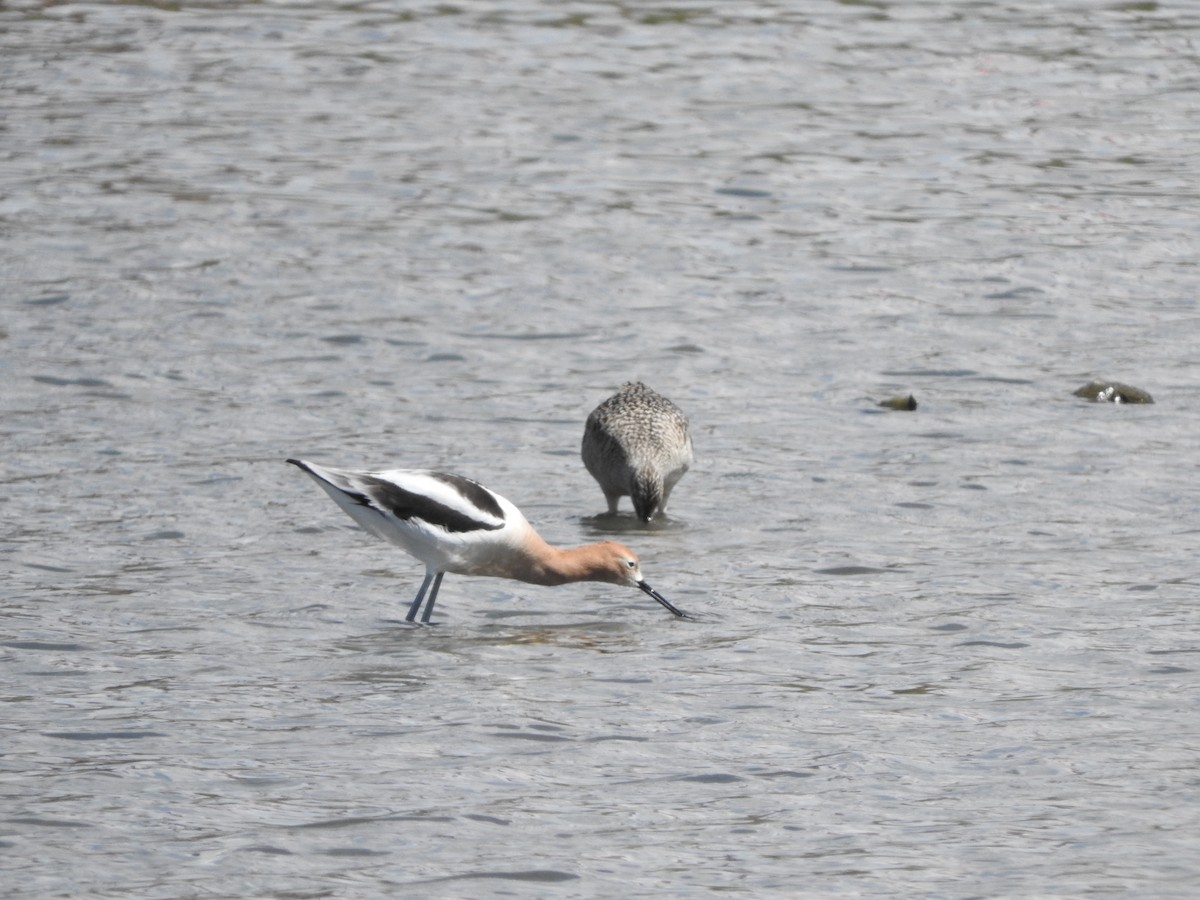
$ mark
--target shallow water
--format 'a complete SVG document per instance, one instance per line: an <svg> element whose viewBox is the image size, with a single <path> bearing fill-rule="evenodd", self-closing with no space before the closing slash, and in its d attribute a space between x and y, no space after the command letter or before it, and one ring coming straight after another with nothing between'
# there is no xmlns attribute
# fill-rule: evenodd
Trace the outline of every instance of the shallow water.
<svg viewBox="0 0 1200 900"><path fill-rule="evenodd" d="M0 231L4 552L0 845L9 897L657 895L969 896L1190 895L1200 874L1198 515L1195 76L1200 17L1167 4L739 4L360 4L334 8L270 4L0 4ZM448 576L433 629L400 623L422 571L399 552L370 540L282 458L292 454L340 465L428 465L473 475L517 502L548 540L567 545L615 535L638 550L649 582L695 618L678 622L642 594L596 584L551 589ZM643 378L690 414L698 463L676 488L665 523L613 520L577 456L586 413L626 379ZM1070 393L1091 378L1116 378L1150 391L1154 406L1088 404ZM876 401L912 392L916 412L883 411Z"/></svg>

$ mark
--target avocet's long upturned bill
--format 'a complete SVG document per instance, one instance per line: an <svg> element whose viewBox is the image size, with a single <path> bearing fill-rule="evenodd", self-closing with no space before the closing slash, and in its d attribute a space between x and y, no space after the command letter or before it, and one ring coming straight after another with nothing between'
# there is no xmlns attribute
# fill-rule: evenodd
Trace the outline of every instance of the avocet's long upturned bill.
<svg viewBox="0 0 1200 900"><path fill-rule="evenodd" d="M328 468L300 459L287 459L311 476L350 517L372 534L396 544L426 565L426 576L407 614L407 621L414 621L428 592L421 622L429 622L444 573L503 577L548 586L586 580L638 587L675 615L685 616L642 578L638 556L619 543L606 541L575 548L555 548L543 540L513 503L467 477L430 471L397 469L374 472Z"/></svg>
<svg viewBox="0 0 1200 900"><path fill-rule="evenodd" d="M587 417L581 450L583 462L605 494L610 514L616 514L620 496L630 496L637 516L645 522L664 510L671 491L693 462L693 448L687 418L675 404L640 382L624 383L618 392L603 402Z"/></svg>

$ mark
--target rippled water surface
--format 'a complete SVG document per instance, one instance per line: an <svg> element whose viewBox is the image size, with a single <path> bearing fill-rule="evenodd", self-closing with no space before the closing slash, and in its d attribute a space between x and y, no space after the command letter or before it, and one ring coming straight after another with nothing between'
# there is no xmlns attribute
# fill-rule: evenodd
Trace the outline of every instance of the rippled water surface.
<svg viewBox="0 0 1200 900"><path fill-rule="evenodd" d="M1010 2L467 3L0 3L0 463L4 582L0 582L0 844L7 897L745 896L1191 896L1200 877L1200 476L1196 10L1191 4ZM345 466L425 465L470 474L510 497L555 544L617 536L640 552L648 580L695 619L678 622L639 592L590 583L552 589L449 575L432 629L400 622L422 567L360 531L283 458L292 454ZM639 377L689 413L698 457L661 524L612 519L577 454L585 416L621 382ZM1154 405L1091 404L1071 392L1094 377L1147 389ZM885 411L877 401L912 393L916 412Z"/></svg>

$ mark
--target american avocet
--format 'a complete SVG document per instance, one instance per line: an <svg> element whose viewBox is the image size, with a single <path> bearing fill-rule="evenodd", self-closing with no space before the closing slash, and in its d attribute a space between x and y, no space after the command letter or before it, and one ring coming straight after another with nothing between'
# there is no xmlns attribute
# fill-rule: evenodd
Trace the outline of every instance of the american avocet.
<svg viewBox="0 0 1200 900"><path fill-rule="evenodd" d="M581 455L585 466L599 484L606 497L610 514L616 514L620 496L630 496L637 516L648 523L655 513L664 510L671 491L693 462L693 448L686 417L675 404L640 382L624 384L618 392L599 405L588 417L582 443Z"/></svg>
<svg viewBox="0 0 1200 900"><path fill-rule="evenodd" d="M428 591L428 598L420 621L428 623L444 573L503 577L548 586L586 580L638 587L675 615L685 616L642 578L638 556L619 543L606 541L575 548L557 548L545 543L514 504L480 484L462 476L422 470L397 469L374 472L328 468L304 460L287 459L311 476L350 517L375 536L398 545L427 566L425 578L407 613L406 621L413 622Z"/></svg>

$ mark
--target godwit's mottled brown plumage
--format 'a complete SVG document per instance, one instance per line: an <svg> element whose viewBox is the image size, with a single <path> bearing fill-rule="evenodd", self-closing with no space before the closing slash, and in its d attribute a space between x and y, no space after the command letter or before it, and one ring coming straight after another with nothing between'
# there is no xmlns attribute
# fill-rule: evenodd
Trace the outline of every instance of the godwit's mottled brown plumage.
<svg viewBox="0 0 1200 900"><path fill-rule="evenodd" d="M645 522L664 510L672 489L693 462L693 448L686 417L676 405L640 382L630 382L596 408L587 418L581 452L585 466L599 484L606 497L610 514L616 513L620 496L630 496L637 516Z"/></svg>

